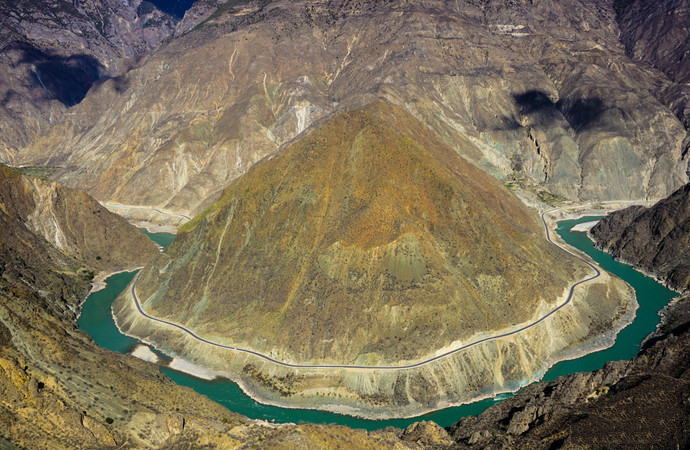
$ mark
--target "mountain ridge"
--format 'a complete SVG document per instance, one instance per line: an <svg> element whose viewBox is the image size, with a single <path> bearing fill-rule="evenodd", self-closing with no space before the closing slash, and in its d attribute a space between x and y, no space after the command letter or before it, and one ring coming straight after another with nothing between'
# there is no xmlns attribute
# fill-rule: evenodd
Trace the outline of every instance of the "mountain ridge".
<svg viewBox="0 0 690 450"><path fill-rule="evenodd" d="M270 159L262 161L230 185L220 200L180 229L175 241L114 303L115 320L123 333L148 341L166 353L180 355L238 383L252 398L272 404L324 409L375 418L407 416L516 389L559 360L610 345L611 336L630 319L636 304L623 282L604 276L575 290L573 300L555 314L546 314L565 301L572 283L586 277L588 267L544 239L542 224L511 192L446 146L434 133L403 109L380 100L363 108L341 113ZM476 340L481 342L440 358L433 357ZM481 339L503 333L501 339Z"/></svg>
<svg viewBox="0 0 690 450"><path fill-rule="evenodd" d="M360 448L422 448L421 441L447 446L452 443L446 432L435 424L414 424L409 431L391 429L373 432L357 431L340 426L275 424L249 419L226 409L188 388L176 385L160 373L159 367L131 356L114 353L97 346L75 323L80 304L88 292L94 272L120 270L143 264L158 252L155 246L138 230L81 193L0 165L0 225L4 232L0 239L0 409L0 448L45 448L56 449L125 447L156 448L211 446L226 448L285 445L285 441L307 448L342 445ZM25 221L33 211L36 185L43 193L58 192L59 196L50 208L50 214L58 219L66 215L71 217L69 236L88 235L105 223L112 236L126 237L119 241L102 242L100 249L77 240L75 246L61 249ZM97 259L101 255L115 254L128 256ZM87 261L94 261L99 265L93 268Z"/></svg>
<svg viewBox="0 0 690 450"><path fill-rule="evenodd" d="M490 178L461 160L403 111L381 102L338 116L317 131L239 179L219 201L180 230L179 239L159 266L169 265L166 274L178 267L175 250L200 237L193 231L203 220L207 235L202 242L216 262L199 260L196 266L204 273L171 276L167 294L156 293L158 282L150 286L149 279L157 270L145 270L138 288L145 307L167 318L173 311L162 306L174 304L178 315L182 310L179 302L169 302L169 295L179 296L176 279L190 287L188 280L205 280L204 295L219 298L224 291L223 304L234 305L237 311L221 313L203 301L205 316L193 315L200 323L241 313L244 302L258 301L264 308L275 309L277 316L270 314L269 322L292 310L291 299L338 296L324 305L344 305L359 295L371 296L367 307L379 311L377 290L397 292L398 299L381 300L406 310L423 299L404 299L414 291L424 292L424 304L430 307L447 297L473 298L482 311L483 322L493 323L497 298L533 298L529 293L539 292L554 301L566 286L566 269L558 265L549 247L543 244L538 223ZM452 266L462 266L464 259L470 266L462 271L484 273L488 283L494 276L520 278L521 282L494 293L475 280L469 288L459 282L448 292L440 286L455 277L466 278ZM561 286L531 286L537 281L527 275L532 264L512 249L506 253L503 242L491 242L504 234L511 237L521 252L534 252L534 260L549 259L548 270ZM286 326L299 335L297 327L304 330L304 321L295 318L270 328L285 333ZM531 315L514 302L509 315L519 323ZM327 339L340 339L347 330L331 320ZM450 334L458 337L471 334L475 326L467 324ZM243 276L246 289L230 281ZM267 268L252 275L252 264ZM438 322L430 317L412 323ZM212 332L228 338L228 330ZM325 309L328 317L343 316ZM484 204L491 198L494 212ZM525 238L518 230L529 230ZM521 278L513 266L520 267ZM473 241L477 250L466 244ZM270 325L263 320L254 322Z"/></svg>
<svg viewBox="0 0 690 450"><path fill-rule="evenodd" d="M429 0L421 3L393 2L365 3L361 8L346 2L332 10L325 3L249 2L219 9L202 23L166 44L121 78L104 82L62 121L21 150L21 163L60 165L54 177L70 185L83 187L103 201L157 207L193 216L221 196L222 188L258 161L278 151L320 119L361 106L381 97L412 112L464 157L502 181L521 180L527 200L537 204L540 190L571 199L598 200L665 196L687 181L686 129L658 92L673 83L663 72L626 55L612 4L563 5L552 0L534 5L489 1L477 6L459 2L454 5ZM156 180L158 189L148 190L149 180Z"/></svg>

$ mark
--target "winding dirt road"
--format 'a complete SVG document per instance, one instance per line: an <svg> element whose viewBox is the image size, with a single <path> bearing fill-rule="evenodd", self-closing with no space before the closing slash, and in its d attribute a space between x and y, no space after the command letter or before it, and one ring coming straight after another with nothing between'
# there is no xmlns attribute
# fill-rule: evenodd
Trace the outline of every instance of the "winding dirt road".
<svg viewBox="0 0 690 450"><path fill-rule="evenodd" d="M135 291L136 284L141 274L141 270L137 275L130 289L134 303L139 313L150 320L176 328L186 333L195 339L209 345L220 348L253 355L278 365L290 368L321 369L346 369L369 370L404 370L417 368L486 342L503 338L517 334L539 324L569 304L573 299L575 287L596 279L601 275L601 271L594 265L584 258L560 245L552 240L545 216L551 213L564 209L582 207L578 206L559 208L542 212L541 217L544 227L547 241L583 262L593 270L594 274L584 279L574 283L570 286L567 298L564 302L537 320L518 329L477 340L441 354L413 364L390 366L344 365L314 364L293 364L277 360L259 352L248 349L216 343L199 336L189 329L181 325L148 315L142 308Z"/></svg>

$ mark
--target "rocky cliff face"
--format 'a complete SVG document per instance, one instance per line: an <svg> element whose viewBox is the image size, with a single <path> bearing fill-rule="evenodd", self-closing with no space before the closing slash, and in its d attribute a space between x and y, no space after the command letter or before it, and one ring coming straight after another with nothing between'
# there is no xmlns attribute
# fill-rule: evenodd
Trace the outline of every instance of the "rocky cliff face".
<svg viewBox="0 0 690 450"><path fill-rule="evenodd" d="M627 54L637 60L646 62L665 73L672 83L668 85L659 86L658 97L670 107L687 129L690 125L690 54L688 50L690 31L686 25L690 20L690 5L682 0L667 0L655 2L622 0L614 2L621 30L621 41L625 46Z"/></svg>
<svg viewBox="0 0 690 450"><path fill-rule="evenodd" d="M81 101L93 85L103 78L119 75L128 69L128 58L141 55L153 49L175 29L175 20L146 1L136 0L122 2L113 0L72 2L68 1L23 0L15 2L0 1L0 126L0 161L12 163L18 151L37 135L43 133L63 115L66 109Z"/></svg>
<svg viewBox="0 0 690 450"><path fill-rule="evenodd" d="M56 449L121 447L159 448L207 446L227 449L255 445L269 446L284 445L300 448L347 446L353 448L419 448L426 443L448 446L452 443L444 430L435 425L417 424L408 430L388 430L370 433L334 426L300 425L276 426L251 420L230 412L193 391L176 385L162 376L157 367L134 358L103 350L74 325L76 307L86 294L94 267L89 262L102 269L113 270L143 263L158 252L138 230L105 210L95 208L96 202L80 193L23 175L0 165L0 352L0 448L45 448ZM59 227L63 216L71 216L70 234L58 234L70 240L64 241L45 234L33 213L40 203L43 217ZM74 236L93 236L92 228L108 230L110 236L121 238L101 241L101 247L86 246ZM125 251L130 256L125 260L114 257L97 259L97 255L115 255ZM52 203L47 203L45 192L54 195Z"/></svg>
<svg viewBox="0 0 690 450"><path fill-rule="evenodd" d="M608 363L603 369L594 372L574 374L562 377L551 383L539 383L526 388L513 398L505 400L476 417L465 418L452 427L451 433L460 448L608 448L632 443L641 447L687 447L690 442L690 384L689 380L690 370L690 325L689 302L686 298L672 308L677 319L667 323L663 332L633 360Z"/></svg>
<svg viewBox="0 0 690 450"><path fill-rule="evenodd" d="M71 260L73 269L80 265L100 271L117 271L150 261L157 254L156 247L147 237L133 229L124 219L109 212L92 198L83 192L70 189L51 181L24 175L5 166L0 166L3 170L0 174L2 184L0 199L5 225L3 242L24 248L23 254L32 255L31 247L43 248L42 254L56 253L58 260ZM19 252L15 249L11 253Z"/></svg>
<svg viewBox="0 0 690 450"><path fill-rule="evenodd" d="M123 76L100 84L60 122L22 148L18 162L62 166L56 177L69 185L82 187L102 200L153 206L188 214L200 211L219 196L223 187L261 159L274 153L318 120L382 97L409 110L437 133L454 151L501 180L527 180L521 185L575 199L664 197L687 181L683 139L687 131L660 94L675 83L665 72L629 56L620 40L621 30L613 3L571 1L513 2L498 1L448 2L428 0L423 2L227 2L196 27L192 27ZM201 13L202 18L215 7L211 4Z"/></svg>
<svg viewBox="0 0 690 450"><path fill-rule="evenodd" d="M545 241L541 224L514 195L489 176L461 158L407 111L380 101L366 107L338 115L279 154L259 164L229 186L219 201L181 229L171 248L143 271L135 289L145 311L158 318L183 325L207 340L263 353L286 363L308 365L393 366L416 363L485 337L513 330L533 322L566 300L569 286L589 273L581 262ZM427 365L406 370L380 371L354 368L292 369L253 356L207 345L171 327L145 319L133 306L129 288L113 307L119 324L128 333L238 380L249 391L265 401L294 406L323 407L374 417L391 417L416 414L454 402L464 402L514 388L536 378L557 360L607 345L612 333L631 317L636 306L622 282L605 278L577 291L577 302L538 326L498 341L491 341Z"/></svg>
<svg viewBox="0 0 690 450"><path fill-rule="evenodd" d="M630 443L643 447L687 447L690 442L690 298L686 296L672 302L663 312L662 325L643 344L640 354L631 361L610 362L601 370L562 377L551 383L541 383L527 387L516 396L488 409L479 416L463 419L450 430L460 448L506 448L519 447L542 448L608 448ZM653 273L679 290L688 289L687 255L690 232L688 225L688 197L690 189L687 185L650 208L634 207L612 213L592 229L591 234L597 243L613 255L631 262Z"/></svg>
<svg viewBox="0 0 690 450"><path fill-rule="evenodd" d="M684 291L690 286L690 183L676 191L669 197L649 208L639 207L631 207L611 214L604 218L591 230L590 234L599 247L616 257L656 275L676 289Z"/></svg>

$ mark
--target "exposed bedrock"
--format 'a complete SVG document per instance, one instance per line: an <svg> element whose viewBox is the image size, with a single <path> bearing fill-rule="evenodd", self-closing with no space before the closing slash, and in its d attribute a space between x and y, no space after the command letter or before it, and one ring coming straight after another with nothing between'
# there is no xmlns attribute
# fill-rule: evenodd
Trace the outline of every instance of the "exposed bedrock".
<svg viewBox="0 0 690 450"><path fill-rule="evenodd" d="M539 2L535 4L488 1L474 7L470 2L427 2L369 2L358 7L347 2L336 3L252 2L227 4L143 60L127 74L95 86L85 99L50 129L21 147L16 162L62 167L55 177L68 184L85 188L101 200L158 207L191 215L199 212L219 197L224 187L264 157L274 154L307 129L338 112L355 108L381 97L410 111L466 159L501 180L524 178L532 196L542 189L575 200L654 198L666 196L687 181L683 124L657 93L674 85L665 72L627 55L613 6L602 2ZM198 12L204 17L214 7L206 1Z"/></svg>
<svg viewBox="0 0 690 450"><path fill-rule="evenodd" d="M612 213L600 221L590 232L592 237L598 246L613 256L645 271L653 273L673 288L682 291L687 290L690 283L690 184L687 184L665 199L648 208L636 206Z"/></svg>

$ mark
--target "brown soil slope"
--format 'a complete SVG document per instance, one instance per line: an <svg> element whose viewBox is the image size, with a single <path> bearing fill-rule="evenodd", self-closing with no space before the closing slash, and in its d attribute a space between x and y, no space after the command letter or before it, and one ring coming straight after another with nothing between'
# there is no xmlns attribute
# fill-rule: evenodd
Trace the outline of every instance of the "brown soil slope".
<svg viewBox="0 0 690 450"><path fill-rule="evenodd" d="M486 174L465 161L404 110L379 102L338 116L274 158L258 165L228 188L220 200L182 230L169 250L144 270L136 289L148 313L184 324L202 336L219 342L239 344L291 361L369 362L390 363L420 358L456 341L484 331L498 330L534 318L542 301L553 306L572 282L584 273L581 263L545 242L540 224L515 197Z"/></svg>

